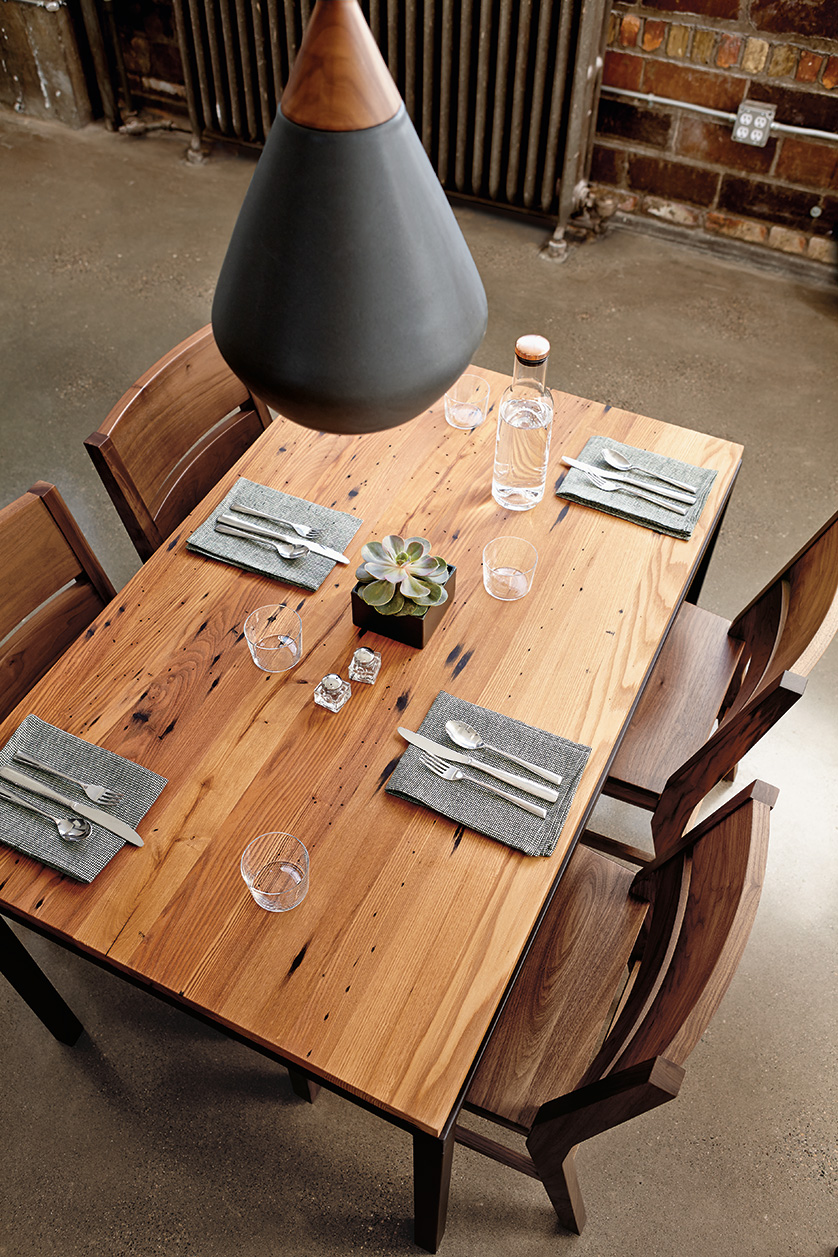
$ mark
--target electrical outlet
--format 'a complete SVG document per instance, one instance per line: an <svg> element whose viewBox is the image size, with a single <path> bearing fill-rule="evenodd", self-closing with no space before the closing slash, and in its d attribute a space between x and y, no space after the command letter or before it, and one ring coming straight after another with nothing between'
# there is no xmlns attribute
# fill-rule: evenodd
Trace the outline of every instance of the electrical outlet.
<svg viewBox="0 0 838 1257"><path fill-rule="evenodd" d="M764 147L769 137L776 110L776 105L745 101L739 105L733 128L732 138L736 141L754 146Z"/></svg>

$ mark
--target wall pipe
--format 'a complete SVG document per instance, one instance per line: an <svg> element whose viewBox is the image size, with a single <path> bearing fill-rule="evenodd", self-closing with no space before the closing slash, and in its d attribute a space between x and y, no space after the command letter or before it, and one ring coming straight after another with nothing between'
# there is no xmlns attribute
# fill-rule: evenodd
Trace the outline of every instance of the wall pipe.
<svg viewBox="0 0 838 1257"><path fill-rule="evenodd" d="M656 95L652 93L642 93L632 90L609 86L602 87L602 93L630 98L652 104L661 104L673 106L723 119L732 123L736 121L736 114L692 103ZM802 135L836 141L838 137L836 133L771 121L770 130L789 134Z"/></svg>

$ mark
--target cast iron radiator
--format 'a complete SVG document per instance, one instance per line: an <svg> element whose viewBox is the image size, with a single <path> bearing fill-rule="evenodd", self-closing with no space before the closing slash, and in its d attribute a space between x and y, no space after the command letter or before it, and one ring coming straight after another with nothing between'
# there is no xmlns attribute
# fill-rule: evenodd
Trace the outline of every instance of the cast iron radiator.
<svg viewBox="0 0 838 1257"><path fill-rule="evenodd" d="M362 0L361 6L444 189L450 193L565 221L578 204L589 167L609 0ZM193 136L222 137L260 144L267 135L313 5L311 0L173 0Z"/></svg>

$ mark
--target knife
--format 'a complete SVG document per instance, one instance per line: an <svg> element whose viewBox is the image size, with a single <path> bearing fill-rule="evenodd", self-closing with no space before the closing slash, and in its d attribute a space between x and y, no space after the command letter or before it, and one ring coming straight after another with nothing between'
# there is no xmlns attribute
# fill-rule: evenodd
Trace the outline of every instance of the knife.
<svg viewBox="0 0 838 1257"><path fill-rule="evenodd" d="M350 560L346 555L294 534L288 534L264 528L259 525L250 523L227 512L219 516L218 522L261 537L276 541L281 541L304 545L312 551L335 561L348 564Z"/></svg>
<svg viewBox="0 0 838 1257"><path fill-rule="evenodd" d="M593 473L603 479L611 480L649 492L653 492L657 496L685 503L689 505L695 504L696 494L688 494L660 487L656 483L653 487L647 483L617 472L611 471L564 456L562 462L585 472Z"/></svg>
<svg viewBox="0 0 838 1257"><path fill-rule="evenodd" d="M471 766L533 795L553 803L559 798L559 792L485 763L472 757L453 751L449 747L438 744L420 734L400 726L397 731L409 742L447 761Z"/></svg>
<svg viewBox="0 0 838 1257"><path fill-rule="evenodd" d="M103 810L75 800L55 791L36 780L12 768L0 767L0 777L42 796L71 808L73 812L90 820L135 846L144 846L141 836L125 822Z"/></svg>

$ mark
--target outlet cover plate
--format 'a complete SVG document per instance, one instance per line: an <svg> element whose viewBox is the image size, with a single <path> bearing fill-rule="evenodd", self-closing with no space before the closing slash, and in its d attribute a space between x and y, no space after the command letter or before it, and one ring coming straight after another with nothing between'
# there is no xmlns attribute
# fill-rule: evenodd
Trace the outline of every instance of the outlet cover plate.
<svg viewBox="0 0 838 1257"><path fill-rule="evenodd" d="M764 147L769 137L776 110L776 105L746 100L739 105L732 135L734 141L760 147Z"/></svg>

